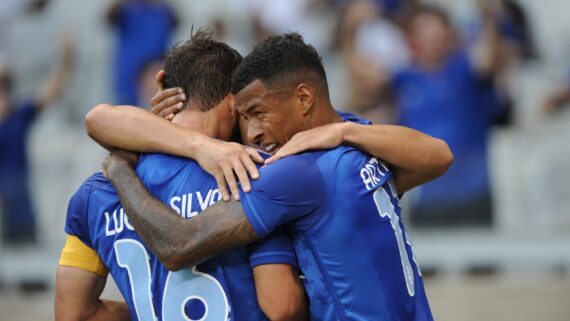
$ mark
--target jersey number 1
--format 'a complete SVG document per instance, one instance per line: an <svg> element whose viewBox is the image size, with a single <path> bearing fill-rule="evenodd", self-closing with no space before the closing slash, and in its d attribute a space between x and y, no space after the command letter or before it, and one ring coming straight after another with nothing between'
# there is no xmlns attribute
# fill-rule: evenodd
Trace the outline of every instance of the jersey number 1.
<svg viewBox="0 0 570 321"><path fill-rule="evenodd" d="M387 191L383 186L380 187L374 192L373 197L379 214L381 218L389 217L391 225L394 230L399 250L400 257L407 289L409 295L413 297L415 293L414 280L414 274L407 252L402 229L399 223L400 221L399 217L395 212L395 208ZM389 187L393 189L393 185Z"/></svg>
<svg viewBox="0 0 570 321"><path fill-rule="evenodd" d="M227 317L229 308L226 295L219 282L210 275L196 271L195 267L191 269L187 269L175 272L169 272L165 283L162 301L162 321L183 321L187 320L212 321L225 321ZM157 321L155 314L151 291L151 269L147 252L140 242L130 239L115 241L114 247L117 260L120 267L127 270L138 321ZM185 308L190 301L198 302L200 307L198 316L190 316L186 314Z"/></svg>

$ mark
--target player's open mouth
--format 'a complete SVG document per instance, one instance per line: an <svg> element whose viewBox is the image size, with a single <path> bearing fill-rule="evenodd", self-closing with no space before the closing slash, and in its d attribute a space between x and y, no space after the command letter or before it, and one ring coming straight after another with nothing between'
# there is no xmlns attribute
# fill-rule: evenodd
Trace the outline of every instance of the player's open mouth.
<svg viewBox="0 0 570 321"><path fill-rule="evenodd" d="M272 154L277 151L278 147L278 144L276 143L272 143L268 144L261 144L260 147L261 149L270 154Z"/></svg>

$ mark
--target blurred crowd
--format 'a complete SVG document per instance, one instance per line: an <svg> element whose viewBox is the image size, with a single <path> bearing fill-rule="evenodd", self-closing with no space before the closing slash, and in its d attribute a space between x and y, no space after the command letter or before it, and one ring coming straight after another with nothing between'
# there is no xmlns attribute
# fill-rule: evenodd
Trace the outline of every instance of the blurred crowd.
<svg viewBox="0 0 570 321"><path fill-rule="evenodd" d="M103 85L110 89L104 94L98 94L94 100L146 107L156 90L155 75L162 66L161 58L173 43L186 39L191 32L187 26L209 26L216 36L245 55L260 40L270 35L291 31L299 31L322 55L335 104L378 123L404 125L445 140L454 152L455 160L447 175L410 193L408 203L410 223L418 227L492 226L494 203L490 180L489 137L494 127L516 126L517 106L509 82L508 73L540 58L527 9L517 0L472 0L468 21L458 22L442 1L386 0L243 0L225 4L235 9L231 14L210 15L207 23L188 21L188 14L180 10L182 1L140 0L108 0L96 19L113 39ZM90 72L83 64L90 63L77 57L89 48L89 37L78 46L71 26L64 37L47 40L50 47L60 47L50 58L49 68L38 68L32 72L34 78L43 79L40 87L18 89L11 68L26 63L6 53L11 51L7 39L11 24L22 19L42 20L56 0L3 0L0 4L0 203L2 215L2 236L4 244L36 241L35 207L31 198L27 136L38 114L62 97L62 87L69 86L69 75ZM552 94L538 107L551 114L570 102L570 73L568 81L550 90ZM79 123L81 117L70 120Z"/></svg>

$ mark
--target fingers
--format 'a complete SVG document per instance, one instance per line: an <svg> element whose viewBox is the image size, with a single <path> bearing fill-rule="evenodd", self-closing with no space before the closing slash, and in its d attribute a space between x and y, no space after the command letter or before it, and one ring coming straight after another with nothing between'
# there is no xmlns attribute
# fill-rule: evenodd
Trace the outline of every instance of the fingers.
<svg viewBox="0 0 570 321"><path fill-rule="evenodd" d="M152 107L151 112L160 116L164 118L169 115L178 113L183 107L186 98L181 89L177 88L171 88L157 93L151 100Z"/></svg>
<svg viewBox="0 0 570 321"><path fill-rule="evenodd" d="M239 189L237 184L236 177L232 168L233 167L227 166L223 166L223 168L222 168L225 178L226 181L230 188L231 193L236 201L239 201L240 197L239 196Z"/></svg>
<svg viewBox="0 0 570 321"><path fill-rule="evenodd" d="M174 97L178 95L183 95L183 91L181 88L175 87L177 88L171 88L157 92L151 99L151 103L153 107L158 104L169 98Z"/></svg>
<svg viewBox="0 0 570 321"><path fill-rule="evenodd" d="M233 163L233 170L239 181L244 192L248 192L251 190L251 186L249 181L248 172L246 171L246 167L244 167L243 160L243 158L239 159L236 159ZM247 156L244 158L248 158ZM236 189L238 188L236 185Z"/></svg>
<svg viewBox="0 0 570 321"><path fill-rule="evenodd" d="M260 155L258 151L252 148L247 147L245 150L249 155L252 160L260 164L262 164L264 160L262 156Z"/></svg>
<svg viewBox="0 0 570 321"><path fill-rule="evenodd" d="M263 159L255 150L251 149L247 148L249 149L246 149L247 155L243 155L240 160L247 170L249 174L249 176L255 179L259 178L259 173L257 167L254 162L255 161L259 163L263 163Z"/></svg>
<svg viewBox="0 0 570 321"><path fill-rule="evenodd" d="M228 201L230 200L230 196L227 188L226 181L222 172L218 171L214 176L220 192L224 201Z"/></svg>
<svg viewBox="0 0 570 321"><path fill-rule="evenodd" d="M299 144L293 141L293 138L291 141L287 143L273 155L264 162L268 165L282 158L299 153L300 152L304 151L304 148Z"/></svg>
<svg viewBox="0 0 570 321"><path fill-rule="evenodd" d="M170 120L179 112L181 111L183 107L183 103L182 102L179 102L174 105L175 106L167 107L158 112L158 116L163 117L161 118L166 118Z"/></svg>
<svg viewBox="0 0 570 321"><path fill-rule="evenodd" d="M159 92L164 90L164 85L165 71L162 69L158 71L155 77L155 78Z"/></svg>

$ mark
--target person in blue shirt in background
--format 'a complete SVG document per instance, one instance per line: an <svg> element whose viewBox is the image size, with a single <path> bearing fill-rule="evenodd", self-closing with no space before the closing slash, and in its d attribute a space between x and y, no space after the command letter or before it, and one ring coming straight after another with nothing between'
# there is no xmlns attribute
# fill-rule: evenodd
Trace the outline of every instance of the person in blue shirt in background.
<svg viewBox="0 0 570 321"><path fill-rule="evenodd" d="M113 72L114 72L113 86L118 104L139 105L138 88L138 80L143 68L150 62L161 58L167 50L171 36L178 23L178 19L173 9L167 2L160 0L156 1L146 0L119 0L112 5L107 14L107 21L117 30L114 64Z"/></svg>
<svg viewBox="0 0 570 321"><path fill-rule="evenodd" d="M47 107L53 104L60 96L65 81L70 71L73 53L73 42L69 37L62 42L59 60L51 74L46 80L38 94L20 103L13 102L10 96L11 77L6 65L0 66L0 211L3 220L2 229L3 242L8 245L25 244L35 243L37 237L36 232L36 217L32 199L30 195L29 179L29 163L27 150L28 144L28 135L31 126L38 115Z"/></svg>
<svg viewBox="0 0 570 321"><path fill-rule="evenodd" d="M420 273L412 252L411 244L400 219L399 195L412 188L442 175L453 159L445 142L399 126L370 126L368 122L346 114L338 114L331 105L325 73L318 55L312 46L306 44L300 35L294 33L271 37L257 45L253 52L246 57L234 75L232 85L237 109L244 118L248 141L256 147L274 155L260 170L259 180L252 181L251 192L239 192L241 203L234 200L217 203L192 220L179 219L172 210L148 193L132 169L133 163L121 153L113 153L104 163L104 171L116 188L131 222L161 261L172 270L195 264L234 247L251 242L285 224L289 229L295 245L300 267L306 278L305 287L310 300L312 320L432 320ZM288 154L278 154L281 149L291 151L297 149L331 149L292 156L276 161ZM343 143L361 148L381 158L373 157L351 146L338 146ZM166 141L175 145L180 135ZM199 226L213 226L208 231ZM288 148L289 140L295 146Z"/></svg>
<svg viewBox="0 0 570 321"><path fill-rule="evenodd" d="M420 5L412 12L407 21L406 30L413 58L413 64L393 75L391 83L400 124L413 128L446 141L453 152L455 161L445 176L427 184L420 189L419 198L412 203L412 223L422 226L463 225L490 225L492 218L492 207L488 163L488 141L492 125L501 114L504 104L494 86L494 78L501 62L501 52L496 17L491 9L484 11L482 32L472 52L454 44L452 26L446 13L438 7ZM489 5L492 1L483 1Z"/></svg>

